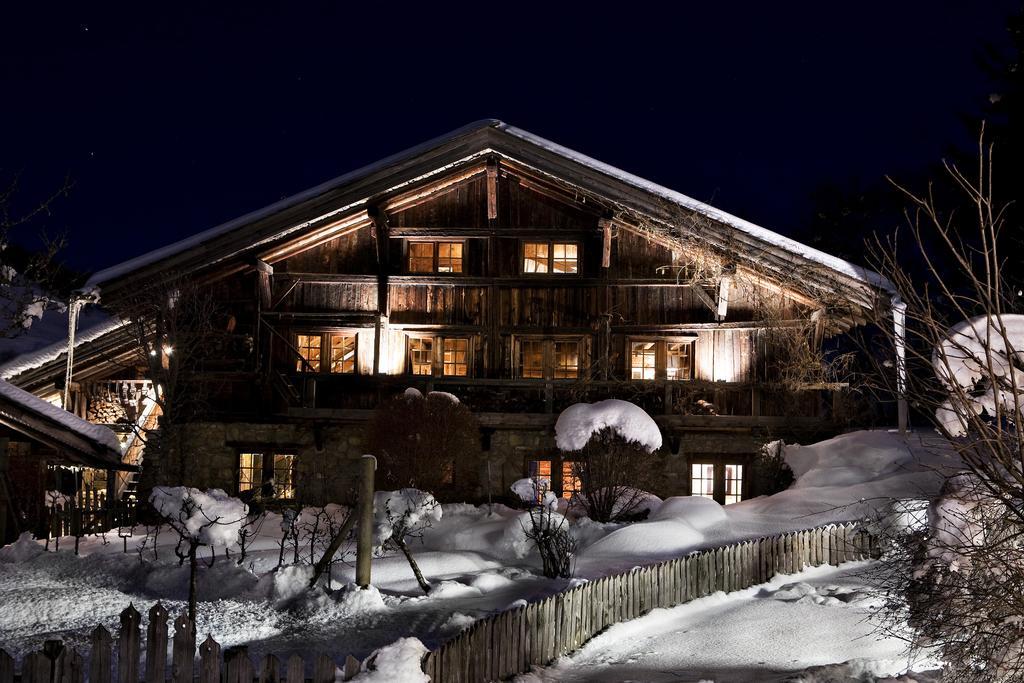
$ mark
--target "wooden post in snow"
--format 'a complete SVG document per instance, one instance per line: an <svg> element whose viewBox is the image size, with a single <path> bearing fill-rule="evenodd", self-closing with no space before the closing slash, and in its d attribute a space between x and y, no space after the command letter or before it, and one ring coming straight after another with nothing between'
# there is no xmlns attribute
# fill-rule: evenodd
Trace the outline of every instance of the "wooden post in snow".
<svg viewBox="0 0 1024 683"><path fill-rule="evenodd" d="M360 484L357 504L359 517L358 521L356 579L356 583L362 588L368 587L371 580L371 565L373 540L374 500L374 481L377 459L372 455L363 455L360 461Z"/></svg>

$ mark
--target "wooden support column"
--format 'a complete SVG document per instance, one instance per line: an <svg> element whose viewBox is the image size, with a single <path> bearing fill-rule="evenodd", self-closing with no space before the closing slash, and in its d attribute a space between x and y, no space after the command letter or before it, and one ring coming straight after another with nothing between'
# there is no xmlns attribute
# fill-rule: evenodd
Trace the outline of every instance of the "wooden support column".
<svg viewBox="0 0 1024 683"><path fill-rule="evenodd" d="M372 455L363 455L360 461L360 487L357 501L358 511L352 514L358 514L357 552L356 583L362 588L367 588L371 582L371 566L373 546L375 473L377 465L376 457Z"/></svg>
<svg viewBox="0 0 1024 683"><path fill-rule="evenodd" d="M612 234L613 220L603 218L598 220L598 224L602 232L603 239L602 244L602 268L610 268L611 254Z"/></svg>
<svg viewBox="0 0 1024 683"><path fill-rule="evenodd" d="M255 264L257 276L257 285L260 305L263 310L271 308L272 302L272 298L271 277L274 272L273 266L257 258Z"/></svg>
<svg viewBox="0 0 1024 683"><path fill-rule="evenodd" d="M389 288L390 253L389 234L390 230L386 213L378 207L371 207L367 211L375 229L373 233L376 245L377 265L377 314L375 324L373 372L374 376L380 374L381 368L381 355L384 348L384 339L387 332L390 311Z"/></svg>
<svg viewBox="0 0 1024 683"><path fill-rule="evenodd" d="M602 318L602 325L598 339L600 356L603 360L600 376L603 381L607 381L610 377L611 341L611 318L612 298L610 286L607 282L611 260L611 250L614 220L610 218L602 218L598 220L598 225L602 232L602 260L601 279L605 281L602 288L603 303Z"/></svg>
<svg viewBox="0 0 1024 683"><path fill-rule="evenodd" d="M9 439L6 437L0 437L0 546L7 542L6 541L8 518L8 509L13 510L10 494L7 484L8 456L8 449ZM15 519L12 514L11 523L15 523Z"/></svg>
<svg viewBox="0 0 1024 683"><path fill-rule="evenodd" d="M487 216L489 221L496 220L498 215L498 201L497 197L498 183L498 161L492 158L488 160L486 171L487 201Z"/></svg>
<svg viewBox="0 0 1024 683"><path fill-rule="evenodd" d="M483 376L495 378L500 377L501 343L498 318L499 290L495 284L490 284L487 289L485 304L486 308L483 319L486 323L486 351L484 355L484 363ZM486 244L487 251L486 274L490 279L498 276L497 254L498 244L498 185L499 167L497 159L488 159L486 171L487 189L487 207L488 225L490 230Z"/></svg>

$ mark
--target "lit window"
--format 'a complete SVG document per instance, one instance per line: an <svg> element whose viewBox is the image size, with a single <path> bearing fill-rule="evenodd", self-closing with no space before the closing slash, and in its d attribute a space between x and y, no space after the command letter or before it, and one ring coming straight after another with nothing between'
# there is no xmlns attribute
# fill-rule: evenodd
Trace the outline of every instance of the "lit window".
<svg viewBox="0 0 1024 683"><path fill-rule="evenodd" d="M579 272L579 245L575 243L541 242L524 242L523 247L523 273L532 273L575 274Z"/></svg>
<svg viewBox="0 0 1024 683"><path fill-rule="evenodd" d="M295 468L296 456L292 454L275 454L273 462L274 483L275 497L281 499L293 499L295 496Z"/></svg>
<svg viewBox="0 0 1024 683"><path fill-rule="evenodd" d="M409 351L410 367L412 375L431 375L433 372L433 339L428 337L422 338L409 338Z"/></svg>
<svg viewBox="0 0 1024 683"><path fill-rule="evenodd" d="M445 376L468 376L469 345L469 340L464 338L445 338L443 341L443 363L442 371Z"/></svg>
<svg viewBox="0 0 1024 683"><path fill-rule="evenodd" d="M668 342L666 356L666 375L668 380L689 380L692 376L692 356L693 342L688 341L686 342Z"/></svg>
<svg viewBox="0 0 1024 683"><path fill-rule="evenodd" d="M548 243L524 243L524 252L523 269L525 273L548 273L549 247Z"/></svg>
<svg viewBox="0 0 1024 683"><path fill-rule="evenodd" d="M536 484L538 491L538 499L542 499L545 492L551 490L552 461L548 460L535 460L529 462L529 476Z"/></svg>
<svg viewBox="0 0 1024 683"><path fill-rule="evenodd" d="M562 485L561 498L570 499L581 490L581 485L579 468L581 467L581 463L570 461L563 461L562 466Z"/></svg>
<svg viewBox="0 0 1024 683"><path fill-rule="evenodd" d="M520 352L519 363L520 377L530 379L542 379L544 376L544 341L540 340L522 340L519 344Z"/></svg>
<svg viewBox="0 0 1024 683"><path fill-rule="evenodd" d="M409 259L409 272L418 273L428 273L434 271L434 243L430 242L410 242L408 251Z"/></svg>
<svg viewBox="0 0 1024 683"><path fill-rule="evenodd" d="M295 454L241 453L239 457L238 490L240 494L248 491L280 499L293 499L296 493L295 486L295 474L296 458Z"/></svg>
<svg viewBox="0 0 1024 683"><path fill-rule="evenodd" d="M715 465L706 463L701 464L691 464L691 495L709 498L714 498Z"/></svg>
<svg viewBox="0 0 1024 683"><path fill-rule="evenodd" d="M579 375L579 343L575 341L562 342L561 340L554 343L554 351L555 363L553 377L559 379L577 378Z"/></svg>
<svg viewBox="0 0 1024 683"><path fill-rule="evenodd" d="M320 372L320 364L321 338L320 334L314 335L300 335L297 335L297 347L300 357L296 362L296 368L298 372Z"/></svg>
<svg viewBox="0 0 1024 683"><path fill-rule="evenodd" d="M742 498L742 474L743 466L736 464L728 464L724 466L725 481L725 496L724 505L740 502Z"/></svg>
<svg viewBox="0 0 1024 683"><path fill-rule="evenodd" d="M656 362L657 358L656 347L656 342L650 341L634 342L631 345L631 378L634 380L652 380L656 378Z"/></svg>
<svg viewBox="0 0 1024 683"><path fill-rule="evenodd" d="M330 373L351 374L355 373L356 367L356 336L353 334L332 334L330 337Z"/></svg>
<svg viewBox="0 0 1024 683"><path fill-rule="evenodd" d="M442 273L461 273L463 269L462 267L463 253L463 244L459 242L442 242L437 244L438 255L437 272Z"/></svg>
<svg viewBox="0 0 1024 683"><path fill-rule="evenodd" d="M239 493L259 488L262 484L262 467L263 453L241 453L239 456L239 482L238 489Z"/></svg>
<svg viewBox="0 0 1024 683"><path fill-rule="evenodd" d="M463 273L463 242L422 242L418 241L408 243L408 271L414 273Z"/></svg>
<svg viewBox="0 0 1024 683"><path fill-rule="evenodd" d="M571 243L556 243L552 245L553 261L553 266L552 271L555 273L574 274L578 272L578 245Z"/></svg>

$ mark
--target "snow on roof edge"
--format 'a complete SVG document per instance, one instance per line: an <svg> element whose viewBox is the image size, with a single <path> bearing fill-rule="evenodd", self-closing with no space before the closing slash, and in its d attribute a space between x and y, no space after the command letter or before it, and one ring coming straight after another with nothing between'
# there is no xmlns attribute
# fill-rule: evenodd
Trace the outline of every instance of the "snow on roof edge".
<svg viewBox="0 0 1024 683"><path fill-rule="evenodd" d="M119 439L109 428L91 423L73 414L5 381L0 380L0 397L4 397L20 406L26 410L43 416L58 423L69 430L90 441L106 447L119 454L121 453L121 445Z"/></svg>
<svg viewBox="0 0 1024 683"><path fill-rule="evenodd" d="M0 365L0 379L5 381L25 372L39 367L58 358L67 351L67 338L43 347L35 351L17 356ZM83 330L76 332L75 343L75 348L85 343L93 341L106 334L123 326L124 322L116 317Z"/></svg>
<svg viewBox="0 0 1024 683"><path fill-rule="evenodd" d="M573 161L640 189L659 196L683 207L697 211L715 220L740 230L752 236L851 277L870 286L879 288L893 295L898 295L898 291L889 279L874 271L821 251L683 194L625 171L526 131L499 121L496 128L548 151Z"/></svg>
<svg viewBox="0 0 1024 683"><path fill-rule="evenodd" d="M319 184L313 187L186 238L145 253L123 262L98 271L89 277L84 287L96 286L184 250L198 245L279 211L385 168L394 163L429 150L441 144L483 128L491 127L500 128L504 123L496 119L483 119L471 123L437 137L403 150Z"/></svg>

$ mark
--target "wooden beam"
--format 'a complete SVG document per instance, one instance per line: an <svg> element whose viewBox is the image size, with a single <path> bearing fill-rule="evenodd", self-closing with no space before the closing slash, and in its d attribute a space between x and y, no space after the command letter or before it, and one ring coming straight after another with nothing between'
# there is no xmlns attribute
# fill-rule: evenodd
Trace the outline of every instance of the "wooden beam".
<svg viewBox="0 0 1024 683"><path fill-rule="evenodd" d="M370 224L369 218L366 212L361 210L356 213L334 221L322 226L310 229L299 237L259 253L259 258L268 263L275 263L281 260L315 247L325 242L351 233Z"/></svg>
<svg viewBox="0 0 1024 683"><path fill-rule="evenodd" d="M477 163L466 170L440 179L422 186L415 190L396 195L379 204L385 211L393 213L411 208L431 199L437 195L454 189L459 185L485 172L485 166Z"/></svg>
<svg viewBox="0 0 1024 683"><path fill-rule="evenodd" d="M487 187L487 216L489 220L496 220L498 214L497 203L498 199L497 197L498 163L496 159L489 159L486 167Z"/></svg>
<svg viewBox="0 0 1024 683"><path fill-rule="evenodd" d="M373 375L379 375L381 370L381 356L384 346L384 338L387 332L388 322L390 314L389 286L390 252L388 215L384 210L377 207L369 207L367 212L374 226L374 234L376 246L377 264L377 315L375 324L373 370Z"/></svg>
<svg viewBox="0 0 1024 683"><path fill-rule="evenodd" d="M727 275L723 275L720 279L716 315L716 319L720 321L726 319L729 301L729 292L731 284L731 277Z"/></svg>
<svg viewBox="0 0 1024 683"><path fill-rule="evenodd" d="M611 254L612 231L613 223L611 219L606 219L602 218L597 222L602 232L602 268L610 268Z"/></svg>

